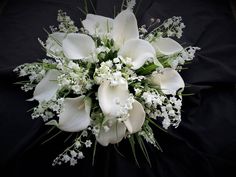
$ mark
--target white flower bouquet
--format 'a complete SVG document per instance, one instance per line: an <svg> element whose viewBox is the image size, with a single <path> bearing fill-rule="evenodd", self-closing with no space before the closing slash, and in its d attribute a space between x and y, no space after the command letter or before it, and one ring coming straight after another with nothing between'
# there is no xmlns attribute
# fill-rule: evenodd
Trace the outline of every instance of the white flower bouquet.
<svg viewBox="0 0 236 177"><path fill-rule="evenodd" d="M141 148L145 156L149 160L145 145L145 141L160 149L152 130L155 127L166 130L170 126L178 127L181 120L181 114L182 94L185 84L179 73L185 63L193 59L195 52L200 48L190 46L184 47L170 37L181 37L184 26L180 17L173 17L161 23L157 20L151 19L151 25L138 27L136 18L133 12L135 1L129 0L127 6L113 19L88 13L82 23L83 27L78 29L67 14L59 10L58 17L59 27L51 27L46 43L38 39L46 52L48 58L38 62L20 65L14 70L22 77L28 77L27 81L21 82L23 91L33 90L33 98L29 99L38 101L38 105L33 108L32 118L42 117L46 125L53 125L63 131L79 133L70 147L69 147L54 160L53 165L68 162L72 165L76 164L78 159L85 158L81 148L94 146L98 143L103 146L111 144L116 144L125 139L129 140L135 156L135 141Z"/></svg>

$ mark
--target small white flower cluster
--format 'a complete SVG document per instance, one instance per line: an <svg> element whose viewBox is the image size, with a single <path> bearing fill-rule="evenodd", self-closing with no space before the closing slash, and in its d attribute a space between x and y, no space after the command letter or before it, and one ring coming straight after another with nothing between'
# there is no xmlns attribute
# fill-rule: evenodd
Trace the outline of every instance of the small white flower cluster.
<svg viewBox="0 0 236 177"><path fill-rule="evenodd" d="M26 92L30 90L33 90L37 83L45 76L46 72L46 71L41 64L33 63L35 64L24 64L19 66L14 69L14 72L18 72L19 73L19 77L22 77L29 76L29 81L25 82L22 82L23 86L22 84L21 89L25 91Z"/></svg>
<svg viewBox="0 0 236 177"><path fill-rule="evenodd" d="M58 61L57 68L60 69L61 73L58 77L57 81L61 90L74 90L72 91L76 94L82 94L92 88L93 82L90 78L89 75L89 70L85 67L81 66L77 63L73 62L74 61L64 62Z"/></svg>
<svg viewBox="0 0 236 177"><path fill-rule="evenodd" d="M175 37L180 38L182 37L183 29L184 27L185 29L185 26L183 22L182 24L182 19L183 18L179 17L173 16L175 17L170 18L165 21L164 21L163 25L166 30L166 36L170 37L174 37L177 36Z"/></svg>
<svg viewBox="0 0 236 177"><path fill-rule="evenodd" d="M193 60L193 59L195 56L196 51L201 49L198 47L194 47L190 46L186 48L180 52L177 56L178 57L173 57L173 59L170 59L168 63L169 63L170 66L174 69L181 69L181 66L185 64L187 62Z"/></svg>
<svg viewBox="0 0 236 177"><path fill-rule="evenodd" d="M120 84L123 84L123 79L121 71L120 72L121 68L120 65L112 62L113 61L109 60L105 62L102 62L99 68L96 68L95 73L95 78L96 84L101 84L103 81L108 80L109 80L112 86L116 86ZM115 65L115 69L114 67Z"/></svg>
<svg viewBox="0 0 236 177"><path fill-rule="evenodd" d="M143 99L145 107L145 111L150 118L154 119L163 118L162 124L165 129L169 129L167 128L171 125L177 128L181 120L181 112L182 100L180 96L177 99L177 96L170 96L170 98L164 95L162 95L154 90L153 91L149 91L143 92L142 96L140 97Z"/></svg>
<svg viewBox="0 0 236 177"><path fill-rule="evenodd" d="M153 28L155 29L146 35L148 36L144 37L149 41L152 41L159 37L174 37L181 38L183 33L183 29L185 28L184 22L183 24L182 19L183 18L175 16L166 20L160 25L156 28ZM154 21L153 24L150 25L151 27L155 25L160 23L160 21L159 19L155 20L154 19L150 21ZM149 30L145 30L145 24L140 30L144 32Z"/></svg>
<svg viewBox="0 0 236 177"><path fill-rule="evenodd" d="M131 93L128 99L127 99L125 103L121 104L120 101L121 100L117 97L115 101L116 103L120 108L117 112L118 121L121 121L119 122L123 121L127 120L127 119L129 116L129 111L134 107L132 106L134 102L134 97Z"/></svg>
<svg viewBox="0 0 236 177"><path fill-rule="evenodd" d="M58 27L60 32L70 33L77 32L78 30L78 28L74 25L74 21L72 21L70 17L66 14L66 12L61 11L63 10L59 10L58 13L57 21L60 23ZM54 30L56 30L55 28Z"/></svg>
<svg viewBox="0 0 236 177"><path fill-rule="evenodd" d="M58 99L54 98L49 101L44 101L40 102L38 106L36 107L34 107L33 112L31 115L33 119L41 117L45 122L57 115L57 117L60 113L62 108L62 106L64 99L62 98Z"/></svg>
<svg viewBox="0 0 236 177"><path fill-rule="evenodd" d="M113 59L114 60L109 60L101 63L100 66L101 67L96 68L94 75L96 77L94 77L96 84L100 84L104 81L106 80L110 81L111 86L117 86L121 84L124 84L124 78L131 81L134 80L139 80L139 81L145 77L141 76L137 76L137 75L134 71L130 69L131 63L129 58L124 59L122 56L118 56Z"/></svg>
<svg viewBox="0 0 236 177"><path fill-rule="evenodd" d="M61 165L63 163L68 163L72 166L76 165L79 159L81 159L86 158L81 150L82 149L84 145L87 148L91 148L92 144L92 141L88 139L84 140L83 139L88 137L88 132L85 130L84 132L83 130L79 137L75 139L74 144L73 144L69 147L57 157L54 160L52 164L53 166L57 165Z"/></svg>
<svg viewBox="0 0 236 177"><path fill-rule="evenodd" d="M181 114L182 98L180 97L172 96L169 98L169 102L166 103L166 105L161 107L161 116L165 118L164 119L162 122L163 127L167 130L170 125L176 128L178 127L180 122L181 122Z"/></svg>

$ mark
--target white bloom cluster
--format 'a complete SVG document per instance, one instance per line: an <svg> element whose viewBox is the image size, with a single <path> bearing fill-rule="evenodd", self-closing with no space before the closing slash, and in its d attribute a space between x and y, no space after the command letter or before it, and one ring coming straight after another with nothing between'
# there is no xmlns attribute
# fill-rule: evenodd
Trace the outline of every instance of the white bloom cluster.
<svg viewBox="0 0 236 177"><path fill-rule="evenodd" d="M72 90L75 94L79 94L81 95L87 91L90 90L93 84L93 82L90 78L88 69L84 67L79 65L79 64L72 61L67 62L69 63L58 62L57 67L57 68L61 70L61 74L59 75L57 80L58 82L58 84L61 90Z"/></svg>
<svg viewBox="0 0 236 177"><path fill-rule="evenodd" d="M70 17L66 14L66 12L61 11L63 10L59 10L58 13L57 21L60 23L58 27L60 32L70 33L77 32L78 30L78 28L74 25L74 21L72 21Z"/></svg>
<svg viewBox="0 0 236 177"><path fill-rule="evenodd" d="M193 60L193 59L195 56L196 51L201 49L199 47L195 47L189 46L191 47L188 47L181 51L177 56L177 57L174 56L172 60L171 58L168 62L170 66L174 69L181 69L181 66L185 64L187 62Z"/></svg>
<svg viewBox="0 0 236 177"><path fill-rule="evenodd" d="M177 99L177 96L171 96L169 99L167 96L159 94L158 92L154 91L148 91L143 93L141 97L144 101L145 109L145 111L150 118L155 119L163 118L162 124L165 129L169 129L167 128L171 125L177 128L181 120L181 112L182 100L180 96Z"/></svg>
<svg viewBox="0 0 236 177"><path fill-rule="evenodd" d="M123 79L121 71L120 72L121 68L117 63L114 64L111 60L104 62L102 62L99 68L96 68L95 73L95 78L96 84L101 84L103 81L108 80L109 80L112 86L116 86L122 84L123 84ZM114 65L117 68L113 69Z"/></svg>
<svg viewBox="0 0 236 177"><path fill-rule="evenodd" d="M183 18L179 17L173 16L175 17L170 18L165 21L164 21L163 25L166 30L166 34L168 37L172 37L177 36L175 37L180 38L182 37L183 29L184 27L185 29L185 26L183 22L182 24L182 19Z"/></svg>
<svg viewBox="0 0 236 177"><path fill-rule="evenodd" d="M81 159L86 158L81 150L84 146L87 148L91 148L92 144L92 141L88 139L84 140L82 139L87 138L88 134L88 133L86 130L82 131L79 137L75 139L74 144L73 144L69 147L57 157L54 160L52 165L55 166L57 163L57 165L61 165L63 163L68 163L72 166L76 165L79 159Z"/></svg>
<svg viewBox="0 0 236 177"><path fill-rule="evenodd" d="M24 64L19 66L14 69L14 72L18 72L19 73L19 77L22 77L29 76L29 81L24 83L21 84L23 84L21 88L22 90L26 91L33 90L37 83L45 76L46 72L46 71L42 65L43 64L35 63L33 64Z"/></svg>
<svg viewBox="0 0 236 177"><path fill-rule="evenodd" d="M123 121L127 120L127 119L129 116L129 111L133 108L134 98L132 94L130 94L130 95L126 101L125 103L121 104L120 100L117 96L115 99L116 104L121 108L117 111L117 113L118 121Z"/></svg>
<svg viewBox="0 0 236 177"><path fill-rule="evenodd" d="M33 119L35 118L42 117L45 122L57 115L57 117L60 113L62 108L62 105L64 100L63 98L57 99L55 98L49 101L46 101L40 102L38 106L36 107L34 107L33 112L31 115Z"/></svg>

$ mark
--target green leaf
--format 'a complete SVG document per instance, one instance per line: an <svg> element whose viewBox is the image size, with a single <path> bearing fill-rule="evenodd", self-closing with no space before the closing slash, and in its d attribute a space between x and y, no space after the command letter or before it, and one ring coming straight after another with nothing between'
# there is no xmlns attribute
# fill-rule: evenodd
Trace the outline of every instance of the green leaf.
<svg viewBox="0 0 236 177"><path fill-rule="evenodd" d="M138 167L140 167L139 163L137 159L135 147L135 141L133 136L131 135L129 139L129 140L131 147L134 158L136 163Z"/></svg>
<svg viewBox="0 0 236 177"><path fill-rule="evenodd" d="M160 126L152 120L150 118L146 117L147 120L152 124L163 131L167 133L167 130L166 130Z"/></svg>
<svg viewBox="0 0 236 177"><path fill-rule="evenodd" d="M151 163L148 153L148 152L143 141L142 136L141 138L138 134L134 134L136 135L136 138L143 153L146 159L150 166L151 167L152 166Z"/></svg>
<svg viewBox="0 0 236 177"><path fill-rule="evenodd" d="M155 71L158 66L156 64L152 63L152 64L145 65L137 70L136 69L136 73L142 75L146 75L150 74L154 71Z"/></svg>
<svg viewBox="0 0 236 177"><path fill-rule="evenodd" d="M94 166L95 158L97 145L97 141L95 139L93 152L92 161L92 166Z"/></svg>
<svg viewBox="0 0 236 177"><path fill-rule="evenodd" d="M117 145L115 144L114 143L114 148L118 154L122 156L123 157L124 157L126 156L122 154L118 149Z"/></svg>

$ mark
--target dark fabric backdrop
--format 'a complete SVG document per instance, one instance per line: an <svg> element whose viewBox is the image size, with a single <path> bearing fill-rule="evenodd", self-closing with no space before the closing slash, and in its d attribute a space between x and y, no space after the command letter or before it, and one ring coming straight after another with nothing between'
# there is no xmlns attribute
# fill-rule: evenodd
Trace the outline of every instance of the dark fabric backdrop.
<svg viewBox="0 0 236 177"><path fill-rule="evenodd" d="M98 146L94 166L91 165L91 151L85 152L86 158L82 160L73 168L66 165L54 167L50 166L52 161L67 145L62 143L69 134L63 133L46 143L42 143L58 131L56 130L47 134L48 129L40 119L32 120L28 111L35 103L24 101L32 95L24 92L13 82L20 81L12 71L16 66L28 62L32 62L44 58L45 54L37 41L38 36L44 41L47 36L43 29L51 25L56 25L57 10L62 9L68 13L78 26L80 26L80 19L85 17L78 9L78 7L84 8L84 0L9 0L0 17L0 120L0 156L1 176L64 176L93 177L97 176L108 177L119 177L123 176L140 177L236 177L236 91L235 87L236 79L236 26L228 1L200 0L143 0L140 5L137 14L139 25L147 23L151 17L165 19L174 16L182 16L186 26L182 40L188 44L198 46L202 48L198 53L192 64L188 65L188 69L181 73L186 83L192 86L185 91L195 95L184 97L182 121L179 128L170 130L168 134L156 129L155 135L163 149L163 153L151 147L148 147L153 167L149 167L141 153L137 152L141 163L140 169L135 165L129 145L125 141L118 147L125 157L119 155L112 146L105 148ZM113 17L114 5L119 12L121 0L98 0L93 1L97 14ZM89 4L89 11L93 13L93 8Z"/></svg>

